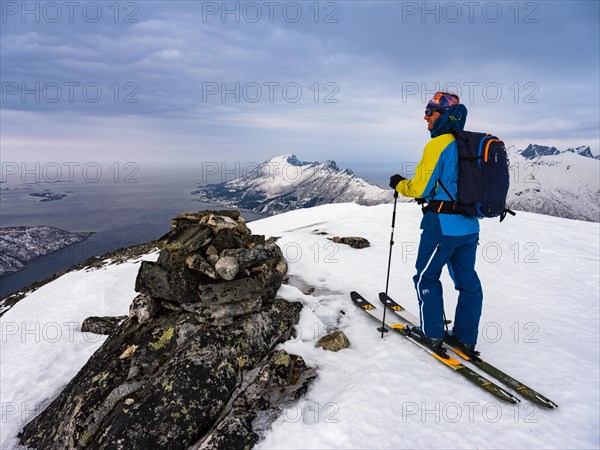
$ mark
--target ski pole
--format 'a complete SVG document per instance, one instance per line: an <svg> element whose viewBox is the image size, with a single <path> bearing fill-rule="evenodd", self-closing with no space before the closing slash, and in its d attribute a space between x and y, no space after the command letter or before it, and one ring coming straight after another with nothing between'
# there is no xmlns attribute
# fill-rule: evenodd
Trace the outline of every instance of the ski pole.
<svg viewBox="0 0 600 450"><path fill-rule="evenodd" d="M392 221L390 242L390 246L388 262L386 283L385 292L386 296L388 293L389 283L391 263L392 253L392 248L394 244L394 233L396 213L397 200L398 196L398 192L396 190L394 193L394 204L392 217ZM376 330L381 331L381 336L383 339L384 333L389 332L385 327L386 307L384 307L382 323L381 327Z"/></svg>

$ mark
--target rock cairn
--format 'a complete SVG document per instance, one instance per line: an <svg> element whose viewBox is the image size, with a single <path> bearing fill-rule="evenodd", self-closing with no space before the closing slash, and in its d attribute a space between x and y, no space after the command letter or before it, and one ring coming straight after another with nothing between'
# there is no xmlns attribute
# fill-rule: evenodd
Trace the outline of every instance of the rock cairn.
<svg viewBox="0 0 600 450"><path fill-rule="evenodd" d="M105 342L51 404L25 427L20 435L22 445L37 449L91 448L129 449L134 448L173 449L202 448L251 448L258 440L268 418L274 420L288 402L296 399L305 392L315 373L297 356L273 350L277 344L289 339L300 315L301 305L276 297L276 293L287 271L287 265L281 251L275 243L251 232L237 211L205 211L179 215L174 219L156 262L142 261L134 287L138 293L130 307L129 317L117 326ZM247 378L252 372L257 377L253 380Z"/></svg>

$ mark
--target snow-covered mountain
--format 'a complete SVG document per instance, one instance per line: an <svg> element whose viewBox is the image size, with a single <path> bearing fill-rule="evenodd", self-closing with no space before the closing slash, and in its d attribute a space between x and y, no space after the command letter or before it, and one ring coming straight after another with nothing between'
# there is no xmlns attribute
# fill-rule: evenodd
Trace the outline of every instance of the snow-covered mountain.
<svg viewBox="0 0 600 450"><path fill-rule="evenodd" d="M299 161L294 154L271 158L246 175L227 182L206 185L193 192L200 200L253 211L272 214L329 203L351 202L366 206L392 202L390 190L381 188L353 174L350 169L340 170L334 161L329 160L323 163ZM600 221L599 197L600 193L600 157L592 155L590 147L582 146L561 151L554 147L530 144L525 150L518 150L513 147L508 149L511 166L511 185L507 202L512 209L586 221ZM399 196L400 203L412 201Z"/></svg>
<svg viewBox="0 0 600 450"><path fill-rule="evenodd" d="M596 159L600 159L600 155L594 156L589 146L581 146L573 148L569 148L563 152L555 147L551 146L546 146L535 144L530 144L527 148L519 152L522 156L527 159L535 159L544 156L549 156L558 155L566 152L575 153L582 156L589 158Z"/></svg>
<svg viewBox="0 0 600 450"><path fill-rule="evenodd" d="M277 296L304 304L296 337L279 346L318 368L318 378L303 398L291 404L269 429L264 429L258 449L289 448L597 448L600 392L599 306L600 262L598 258L599 224L520 212L508 222L482 221L481 240L477 257L477 269L484 286L485 298L478 348L486 359L558 403L556 410L545 410L525 401L517 405L504 404L458 376L391 330L382 340L375 321L351 303L348 292L356 289L371 300L386 286L391 204L366 207L353 204L335 204L288 212L248 224L253 232L275 237L288 261L289 284L280 287ZM87 316L126 315L133 297L136 276L142 259L155 261L157 252L117 265L108 263L97 268L70 272L30 293L0 318L2 337L0 402L3 406L0 448L13 449L18 444L18 431L53 400L107 338L81 332L80 325ZM412 282L421 214L414 205L397 205L402 221L396 224L396 244L393 249L389 294L414 314L419 312ZM349 337L351 347L332 354L314 345L322 335L338 328ZM445 271L442 276L447 318L452 319L457 297L452 281ZM365 236L372 246L360 250L331 242L331 236ZM163 420L178 420L175 415Z"/></svg>
<svg viewBox="0 0 600 450"><path fill-rule="evenodd" d="M599 222L600 218L600 158L593 156L589 147L570 148L562 152L555 148L531 144L524 150L508 149L511 166L511 183L507 203L513 209L573 219Z"/></svg>
<svg viewBox="0 0 600 450"><path fill-rule="evenodd" d="M26 262L35 258L55 251L88 238L93 233L73 233L56 228L47 226L36 226L34 227L10 227L0 228L0 275L4 275L21 270L25 267Z"/></svg>
<svg viewBox="0 0 600 450"><path fill-rule="evenodd" d="M566 152L570 152L578 154L585 157L596 159L600 159L600 154L594 156L589 146L579 146L581 147L571 148L567 149Z"/></svg>
<svg viewBox="0 0 600 450"><path fill-rule="evenodd" d="M246 175L231 181L203 186L193 193L201 200L258 212L272 214L324 204L350 202L362 205L372 205L390 202L393 197L388 189L383 189L357 176L349 169L340 170L333 160L322 162L300 162L294 154L274 157L260 165Z"/></svg>

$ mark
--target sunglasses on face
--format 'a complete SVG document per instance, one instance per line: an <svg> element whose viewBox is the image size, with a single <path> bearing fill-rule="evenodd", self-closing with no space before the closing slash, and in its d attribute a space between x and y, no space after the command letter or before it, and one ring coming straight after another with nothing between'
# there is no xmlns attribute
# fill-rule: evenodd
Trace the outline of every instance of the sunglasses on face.
<svg viewBox="0 0 600 450"><path fill-rule="evenodd" d="M435 111L436 112L442 113L442 110L438 109L427 109L425 110L425 114L427 117L431 117Z"/></svg>

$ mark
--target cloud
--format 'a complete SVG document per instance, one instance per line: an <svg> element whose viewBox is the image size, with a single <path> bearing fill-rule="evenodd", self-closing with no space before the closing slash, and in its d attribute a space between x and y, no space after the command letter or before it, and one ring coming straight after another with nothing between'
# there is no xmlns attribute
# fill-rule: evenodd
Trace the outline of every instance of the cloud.
<svg viewBox="0 0 600 450"><path fill-rule="evenodd" d="M2 140L9 154L43 159L50 153L56 157L94 156L124 157L186 164L216 155L225 160L264 159L281 152L295 152L303 159L392 160L397 157L418 159L428 138L423 119L423 105L436 89L457 89L470 111L468 126L472 129L494 132L510 142L550 144L574 139L572 145L589 145L598 152L598 41L597 5L593 2L543 3L519 4L519 21L508 3L501 3L503 18L496 24L482 19L480 10L470 23L466 9L459 24L448 21L449 7L437 1L438 15L409 14L408 7L422 8L422 2L351 2L319 4L318 16L304 4L302 19L295 23L283 17L281 9L273 12L272 22L266 10L257 24L241 17L239 23L218 15L203 16L203 5L189 2L143 2L135 10L121 11L120 23L113 23L110 9L99 23L80 21L59 24L10 22L2 28ZM125 23L122 19L133 12L137 22ZM526 13L538 22L525 23ZM324 22L328 14L338 22Z"/></svg>

